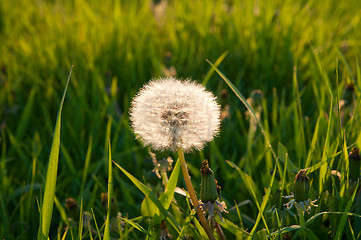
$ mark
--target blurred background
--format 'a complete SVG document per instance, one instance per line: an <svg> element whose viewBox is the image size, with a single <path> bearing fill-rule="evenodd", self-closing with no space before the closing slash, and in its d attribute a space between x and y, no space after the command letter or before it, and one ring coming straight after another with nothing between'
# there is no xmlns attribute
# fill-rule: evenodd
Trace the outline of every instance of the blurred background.
<svg viewBox="0 0 361 240"><path fill-rule="evenodd" d="M240 177L225 160L233 162L257 182L258 196L262 200L263 188L267 187L274 161L262 135L241 103L217 74L212 71L206 59L214 63L219 59L219 68L250 102L256 111L275 149L280 141L285 146L297 166L303 166L319 114L325 115L320 121L326 122L332 98L330 92L336 90L336 65L338 64L338 85L341 98L358 91L360 82L361 24L361 2L357 0L346 1L288 0L246 1L240 0L184 1L114 0L110 1L88 0L59 1L51 0L2 0L0 6L0 237L8 239L29 239L37 234L38 222L37 199L41 199L57 110L70 69L74 65L71 80L63 110L60 157L56 197L58 202L54 210L51 239L66 225L66 220L71 214L67 204L72 198L76 207L83 198L84 212L92 209L101 221L106 212L101 194L107 192L107 139L111 139L113 159L144 183L154 187L161 182L152 170L154 166L147 149L136 139L130 128L128 112L131 99L144 83L155 77L191 78L202 83L217 96L222 108L222 129L220 135L201 152L190 153L186 156L196 189L200 182L201 160L208 159L222 190L222 196L229 207L251 198ZM144 197L119 171L115 171L115 189L117 210L124 216L135 217L140 215L140 205ZM258 212L257 207L249 208L246 203L241 209L250 227ZM348 145L358 140L358 133L351 131ZM172 156L176 161L176 155L166 152L157 154L158 158ZM314 161L321 159L321 152L315 151ZM323 147L321 140L316 143L316 149ZM319 130L325 132L328 124L324 124ZM289 180L295 173L289 172ZM299 132L301 122L304 130Z"/></svg>

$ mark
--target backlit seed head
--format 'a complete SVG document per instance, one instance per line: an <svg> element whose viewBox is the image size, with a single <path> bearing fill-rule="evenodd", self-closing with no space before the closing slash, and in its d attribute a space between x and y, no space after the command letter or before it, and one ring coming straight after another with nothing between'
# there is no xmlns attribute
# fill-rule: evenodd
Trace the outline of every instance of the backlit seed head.
<svg viewBox="0 0 361 240"><path fill-rule="evenodd" d="M220 108L213 94L205 90L204 86L189 80L182 81L172 78L159 78L151 81L142 88L132 101L132 106L130 110L130 119L135 133L143 142L146 146L150 146L157 150L169 149L174 151L180 147L187 151L194 149L200 150L204 147L205 143L211 141L219 131L220 123Z"/></svg>

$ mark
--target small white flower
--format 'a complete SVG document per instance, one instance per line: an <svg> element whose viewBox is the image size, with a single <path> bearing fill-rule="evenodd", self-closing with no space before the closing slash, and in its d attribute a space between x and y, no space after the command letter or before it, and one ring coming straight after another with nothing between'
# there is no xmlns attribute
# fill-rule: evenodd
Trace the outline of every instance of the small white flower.
<svg viewBox="0 0 361 240"><path fill-rule="evenodd" d="M130 111L130 119L135 133L146 145L158 150L170 149L174 151L181 147L185 151L189 151L193 149L201 150L207 141L211 141L219 131L220 123L220 107L212 93L207 91L203 86L189 80L182 81L171 78L163 78L153 80L146 84L133 99Z"/></svg>

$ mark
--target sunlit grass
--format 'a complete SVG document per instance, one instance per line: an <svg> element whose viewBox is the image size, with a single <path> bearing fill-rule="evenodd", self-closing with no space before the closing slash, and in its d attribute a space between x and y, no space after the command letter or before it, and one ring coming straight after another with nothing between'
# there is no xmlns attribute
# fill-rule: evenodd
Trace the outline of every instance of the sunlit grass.
<svg viewBox="0 0 361 240"><path fill-rule="evenodd" d="M156 152L157 160L173 156L173 170L167 172L171 186L166 187L153 170L154 166L147 148L135 139L130 127L128 111L131 99L143 84L153 77L173 76L196 79L217 96L222 108L222 127L219 136L200 152L185 155L195 190L199 193L201 177L199 169L203 160L207 158L221 188L221 199L226 202L229 213L223 215L225 223L219 222L228 239L252 237L281 239L286 236L308 238L316 236L321 239L347 239L358 238L361 230L361 196L355 189L356 184L348 181L348 153L354 147L360 148L360 113L361 68L360 64L361 36L361 2L356 0L346 2L332 1L197 1L190 3L179 1L163 1L159 4L148 1L128 1L116 0L106 3L94 0L56 1L16 1L0 1L0 237L7 239L35 239L39 231L39 210L43 209L48 163L59 105L71 65L74 66L62 115L59 167L56 182L54 210L47 221L51 239L99 239L104 237L106 215L110 220L110 236L131 239L159 238L162 216L166 216L168 231L173 237L190 235L197 239L204 234L188 200L183 196L185 184L178 176L177 156L169 152ZM309 195L311 200L317 200L318 207L304 214L302 227L296 209L290 209L295 217L282 206L288 202L279 196L290 196L296 172L305 168L311 180ZM110 160L113 160L113 191L108 212L108 178ZM218 73L208 64L207 59L219 69ZM233 85L229 88L222 75Z"/></svg>

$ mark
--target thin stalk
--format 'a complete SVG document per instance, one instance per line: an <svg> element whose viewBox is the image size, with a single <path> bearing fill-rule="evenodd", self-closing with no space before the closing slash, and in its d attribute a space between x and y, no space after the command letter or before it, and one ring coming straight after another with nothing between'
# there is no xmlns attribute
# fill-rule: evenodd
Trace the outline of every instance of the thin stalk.
<svg viewBox="0 0 361 240"><path fill-rule="evenodd" d="M223 231L221 227L218 223L219 222L215 222L215 229L218 235L221 240L226 240L226 238Z"/></svg>
<svg viewBox="0 0 361 240"><path fill-rule="evenodd" d="M305 225L304 217L304 213L300 205L298 204L296 204L296 206L299 218L299 225L302 227L306 226Z"/></svg>
<svg viewBox="0 0 361 240"><path fill-rule="evenodd" d="M299 219L299 225L303 228L305 227L304 214L304 212L299 204L296 201L295 205L298 213ZM303 235L305 234L303 229L302 231L301 229L301 233L300 231L302 238L303 239L308 239Z"/></svg>
<svg viewBox="0 0 361 240"><path fill-rule="evenodd" d="M182 148L178 148L178 156L180 160L182 170L187 189L193 204L195 208L200 221L210 240L215 240L215 238L213 232L210 227L201 209L202 208L197 208L199 204L198 205L198 200L195 191L191 182L186 163L184 156L183 150Z"/></svg>
<svg viewBox="0 0 361 240"><path fill-rule="evenodd" d="M160 171L160 174L162 178L162 182L165 187L167 186L169 180L167 175L165 171Z"/></svg>

